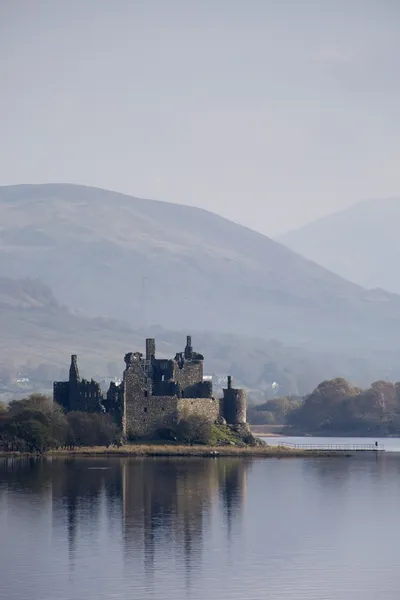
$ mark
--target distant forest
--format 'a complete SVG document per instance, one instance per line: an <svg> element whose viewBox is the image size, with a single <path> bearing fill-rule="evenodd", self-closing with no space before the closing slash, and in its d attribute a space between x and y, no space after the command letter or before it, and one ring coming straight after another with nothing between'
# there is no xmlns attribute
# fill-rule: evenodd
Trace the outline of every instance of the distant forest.
<svg viewBox="0 0 400 600"><path fill-rule="evenodd" d="M353 386L342 377L321 382L312 393L304 397L282 397L270 399L263 403L249 408L248 413L248 419L251 424L258 425L282 425L286 433L309 433L325 435L338 434L381 435L400 434L400 382L394 383L383 381L374 382L368 389L361 389Z"/></svg>

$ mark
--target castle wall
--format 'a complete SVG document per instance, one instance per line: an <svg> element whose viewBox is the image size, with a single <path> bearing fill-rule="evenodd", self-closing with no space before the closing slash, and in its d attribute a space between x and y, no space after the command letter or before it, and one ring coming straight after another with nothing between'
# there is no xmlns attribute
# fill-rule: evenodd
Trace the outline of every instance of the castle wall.
<svg viewBox="0 0 400 600"><path fill-rule="evenodd" d="M53 387L53 400L62 407L65 411L69 411L69 382L54 382Z"/></svg>
<svg viewBox="0 0 400 600"><path fill-rule="evenodd" d="M198 416L209 422L215 422L218 418L220 414L220 410L219 401L212 398L181 398L177 400L178 418L186 418L194 416Z"/></svg>
<svg viewBox="0 0 400 600"><path fill-rule="evenodd" d="M181 366L176 361L174 371L174 379L181 387L184 397L193 395L195 385L203 382L203 360L185 360Z"/></svg>
<svg viewBox="0 0 400 600"><path fill-rule="evenodd" d="M105 408L107 413L111 415L115 423L120 427L122 426L123 406L124 406L123 399L123 385L118 385L114 382L111 382L105 400L103 400L103 404Z"/></svg>
<svg viewBox="0 0 400 600"><path fill-rule="evenodd" d="M178 396L179 390L179 386L173 381L161 381L156 383L153 382L152 389L152 395L157 396Z"/></svg>
<svg viewBox="0 0 400 600"><path fill-rule="evenodd" d="M89 412L102 412L102 407L101 403L103 399L103 394L100 385L96 381L92 380L90 381L82 380L78 385L78 396L76 408L73 410L79 410Z"/></svg>
<svg viewBox="0 0 400 600"><path fill-rule="evenodd" d="M160 383L162 382L173 381L174 377L174 361L170 359L153 359L151 363L152 378L154 383Z"/></svg>
<svg viewBox="0 0 400 600"><path fill-rule="evenodd" d="M182 397L187 398L212 398L212 381L202 381L186 387L182 393Z"/></svg>
<svg viewBox="0 0 400 600"><path fill-rule="evenodd" d="M148 435L154 433L157 429L165 427L173 427L181 419L189 418L196 415L209 422L215 422L219 416L219 401L209 398L179 398L167 396L154 396L146 398L138 399L136 401L128 402L125 434L129 437L139 437Z"/></svg>
<svg viewBox="0 0 400 600"><path fill-rule="evenodd" d="M178 398L169 396L150 396L152 397L142 398L131 401L127 398L126 409L127 412L125 422L125 436L130 437L145 436L151 434L158 429L164 427L172 426L177 422L178 416Z"/></svg>
<svg viewBox="0 0 400 600"><path fill-rule="evenodd" d="M153 383L153 389L151 385L151 378L146 374L145 363L140 354L127 354L127 367L124 373L123 394L123 402L124 406L122 420L123 433L128 437L139 437L151 434L156 430L163 427L173 426L181 418L198 415L211 422L215 421L219 415L219 402L210 397L212 389L209 382L202 382L203 372L202 361L185 361L181 369L176 363L175 381L161 381ZM188 392L189 397L179 398L176 394L179 384ZM165 365L160 361L155 361L162 372L170 365L172 361L165 361ZM191 397L196 393L198 397ZM153 390L157 395L152 395Z"/></svg>

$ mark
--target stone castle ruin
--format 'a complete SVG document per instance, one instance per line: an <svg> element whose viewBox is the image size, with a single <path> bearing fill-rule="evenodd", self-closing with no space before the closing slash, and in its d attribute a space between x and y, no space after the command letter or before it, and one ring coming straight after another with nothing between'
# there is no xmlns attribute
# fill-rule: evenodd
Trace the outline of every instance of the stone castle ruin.
<svg viewBox="0 0 400 600"><path fill-rule="evenodd" d="M108 392L104 395L99 384L93 380L89 381L80 377L76 355L72 355L68 382L54 382L54 401L58 403L67 411L105 412L110 414L121 427L125 437L142 437L153 434L156 430L172 426L184 418L198 416L209 422L226 423L233 426L246 426L246 395L244 390L232 388L232 380L228 375L227 386L223 391L223 398L217 400L213 395L212 382L204 378L204 357L193 350L191 337L187 336L186 346L183 352L177 353L174 359L156 358L156 348L155 339L147 338L145 356L139 352L125 354L126 365L121 385L111 382Z"/></svg>

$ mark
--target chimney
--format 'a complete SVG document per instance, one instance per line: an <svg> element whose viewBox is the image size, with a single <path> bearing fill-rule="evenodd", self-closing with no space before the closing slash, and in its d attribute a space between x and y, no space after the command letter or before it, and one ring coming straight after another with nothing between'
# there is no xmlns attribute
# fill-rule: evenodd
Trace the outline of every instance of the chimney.
<svg viewBox="0 0 400 600"><path fill-rule="evenodd" d="M146 359L147 361L151 361L155 356L156 349L155 340L154 338L147 338L146 341Z"/></svg>
<svg viewBox="0 0 400 600"><path fill-rule="evenodd" d="M184 354L185 356L185 358L190 359L192 358L193 352L192 341L191 336L187 336L187 340Z"/></svg>

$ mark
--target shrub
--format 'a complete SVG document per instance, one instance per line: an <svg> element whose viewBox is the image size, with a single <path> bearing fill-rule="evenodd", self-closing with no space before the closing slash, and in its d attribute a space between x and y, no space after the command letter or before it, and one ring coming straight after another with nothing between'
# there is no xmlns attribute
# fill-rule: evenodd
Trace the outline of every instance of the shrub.
<svg viewBox="0 0 400 600"><path fill-rule="evenodd" d="M212 437L212 425L199 416L193 416L180 420L176 427L176 437L177 441L187 444L193 445L194 444L203 444L205 445L210 444Z"/></svg>
<svg viewBox="0 0 400 600"><path fill-rule="evenodd" d="M164 427L157 428L156 433L157 437L161 440L170 441L177 441L177 433L175 428L171 427Z"/></svg>
<svg viewBox="0 0 400 600"><path fill-rule="evenodd" d="M0 411L0 448L4 450L32 452L42 452L51 448L63 446L107 446L121 443L121 432L110 416L100 413L73 412L65 415L61 407L53 402L50 398L41 394L34 394L21 400L12 401L7 412Z"/></svg>

